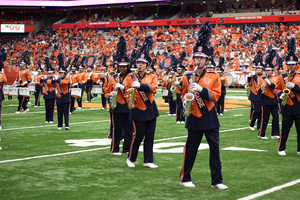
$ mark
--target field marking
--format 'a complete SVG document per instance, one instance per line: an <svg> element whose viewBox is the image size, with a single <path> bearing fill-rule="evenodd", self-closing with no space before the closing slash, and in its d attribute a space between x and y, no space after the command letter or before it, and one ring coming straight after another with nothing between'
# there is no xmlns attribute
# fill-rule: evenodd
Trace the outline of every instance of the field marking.
<svg viewBox="0 0 300 200"><path fill-rule="evenodd" d="M53 154L38 156L29 157L25 158L14 159L8 160L4 160L0 161L0 164L3 163L19 161L28 160L39 158L51 157L56 156L72 154L79 153L94 151L105 149L111 148L109 147L102 147L104 148L99 148L86 150L76 151L63 153ZM187 135L183 136L181 136L169 138L154 140L154 142L156 142L168 140L177 139L187 137ZM250 127L243 127L245 128L240 128L227 130L219 131L220 132L227 132L232 131L246 129ZM110 121L108 120L100 120L102 121L84 122L79 122L82 123L91 123L105 121ZM79 124L78 122L76 123L75 122L72 124ZM21 128L18 129L24 129L25 127ZM44 127L46 126L42 126L40 127ZM27 128L31 128L31 127L27 127ZM8 129L4 129L2 130L6 130ZM36 128L34 127L32 127L32 128Z"/></svg>
<svg viewBox="0 0 300 200"><path fill-rule="evenodd" d="M264 191L259 192L242 198L238 199L239 200L251 200L255 198L260 197L267 194L274 192L278 190L280 190L284 188L292 186L296 184L300 183L300 179L299 179L292 181L279 186L276 186L271 188Z"/></svg>

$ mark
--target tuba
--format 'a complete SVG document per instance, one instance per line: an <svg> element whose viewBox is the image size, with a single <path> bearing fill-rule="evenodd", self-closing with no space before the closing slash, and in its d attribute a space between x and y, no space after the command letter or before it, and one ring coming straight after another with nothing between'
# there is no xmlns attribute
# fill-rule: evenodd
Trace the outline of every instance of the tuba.
<svg viewBox="0 0 300 200"><path fill-rule="evenodd" d="M191 86L189 86L189 88L188 93L185 94L183 102L184 113L183 113L185 117L188 117L190 114L190 112L193 100L194 100L195 96L192 92L190 88ZM197 67L195 67L192 78L189 80L189 84L191 85L192 83L196 82L196 73Z"/></svg>
<svg viewBox="0 0 300 200"><path fill-rule="evenodd" d="M289 88L285 86L285 89L284 87L283 92L282 105L285 106L287 102L288 95L290 94L290 89ZM290 82L290 75L291 71L290 70L287 74L287 79L286 83L289 82Z"/></svg>
<svg viewBox="0 0 300 200"><path fill-rule="evenodd" d="M118 92L115 88L115 90L110 92L111 97L110 100L110 107L111 109L115 109L117 105L117 94ZM119 79L120 72L117 76L116 81L116 83L119 83L120 81L120 77Z"/></svg>
<svg viewBox="0 0 300 200"><path fill-rule="evenodd" d="M130 110L135 108L135 102L136 98L135 93L136 89L134 88L131 88L127 89L128 94L127 101L128 107ZM137 78L137 75L138 71L135 71L134 75L133 73L133 80L135 81L139 80Z"/></svg>

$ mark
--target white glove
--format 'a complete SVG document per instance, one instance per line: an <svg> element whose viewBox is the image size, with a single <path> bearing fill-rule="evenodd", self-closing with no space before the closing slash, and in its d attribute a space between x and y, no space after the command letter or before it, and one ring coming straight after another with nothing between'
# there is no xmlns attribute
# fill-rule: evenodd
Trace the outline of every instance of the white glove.
<svg viewBox="0 0 300 200"><path fill-rule="evenodd" d="M180 84L180 81L175 81L174 84L176 86Z"/></svg>
<svg viewBox="0 0 300 200"><path fill-rule="evenodd" d="M115 88L115 89L119 89L124 90L125 88L125 86L119 83L116 83Z"/></svg>
<svg viewBox="0 0 300 200"><path fill-rule="evenodd" d="M267 79L264 79L265 82L270 86L271 85L271 81Z"/></svg>
<svg viewBox="0 0 300 200"><path fill-rule="evenodd" d="M202 92L203 89L204 88L196 83L192 83L190 86L191 91L195 91Z"/></svg>
<svg viewBox="0 0 300 200"><path fill-rule="evenodd" d="M133 87L140 88L140 84L141 86L140 82L136 81L133 81L132 86Z"/></svg>
<svg viewBox="0 0 300 200"><path fill-rule="evenodd" d="M286 87L290 88L294 88L295 86L295 84L290 82L287 82L286 85Z"/></svg>
<svg viewBox="0 0 300 200"><path fill-rule="evenodd" d="M254 71L251 72L253 76L254 76L256 72Z"/></svg>
<svg viewBox="0 0 300 200"><path fill-rule="evenodd" d="M250 73L249 72L248 77L252 77L252 73Z"/></svg>
<svg viewBox="0 0 300 200"><path fill-rule="evenodd" d="M284 95L284 93L282 93L279 98L280 99L282 99Z"/></svg>

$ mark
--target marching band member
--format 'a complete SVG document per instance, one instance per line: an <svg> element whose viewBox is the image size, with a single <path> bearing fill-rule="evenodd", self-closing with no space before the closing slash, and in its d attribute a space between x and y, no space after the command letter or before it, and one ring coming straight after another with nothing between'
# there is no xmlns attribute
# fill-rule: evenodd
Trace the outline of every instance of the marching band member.
<svg viewBox="0 0 300 200"><path fill-rule="evenodd" d="M50 65L47 66L48 76L44 81L44 78L41 78L40 82L40 86L43 87L44 87L44 97L43 97L45 101L45 115L46 119L45 123L54 123L55 107L56 98L55 89L57 86L56 80L53 74L54 73L54 69L53 69L50 63L49 63ZM61 64L59 60L59 65Z"/></svg>
<svg viewBox="0 0 300 200"><path fill-rule="evenodd" d="M59 77L56 81L57 94L56 95L57 112L58 120L58 130L61 130L63 125L63 116L65 120L65 129L68 130L69 130L69 125L70 107L71 97L69 91L70 84L70 80L68 76L67 78L67 71L65 67L61 67L59 73Z"/></svg>
<svg viewBox="0 0 300 200"><path fill-rule="evenodd" d="M178 124L182 123L183 125L185 122L185 118L182 111L183 108L181 96L182 90L182 78L184 73L185 67L180 63L179 62L177 69L177 74L178 72L176 79L177 79L174 83L174 84L176 87L177 98L176 99L176 123ZM185 52L181 53L184 55Z"/></svg>
<svg viewBox="0 0 300 200"><path fill-rule="evenodd" d="M261 109L260 102L261 94L258 94L257 91L257 86L259 79L260 78L264 75L263 74L262 70L264 66L264 64L262 60L263 56L261 51L259 50L257 53L257 54L256 58L254 62L256 66L256 73L254 76L251 72L248 76L248 85L251 89L251 94L250 92L249 100L252 101L252 111L249 126L250 130L254 131L254 126L257 119L257 130L261 129L260 128L261 120Z"/></svg>
<svg viewBox="0 0 300 200"><path fill-rule="evenodd" d="M38 68L38 75L35 75L34 78L33 82L35 85L35 93L34 91L35 99L35 107L39 107L40 105L40 96L42 93L42 88L39 83L40 83L41 78L43 77L42 75L43 69L41 67L41 62L39 59L38 63L39 67Z"/></svg>
<svg viewBox="0 0 300 200"><path fill-rule="evenodd" d="M2 116L2 106L4 97L3 92L3 86L6 81L7 83L7 78L5 74L1 72L2 68L1 70L1 66L0 68L0 130L2 130L2 124L1 126ZM1 140L1 133L0 135L0 142Z"/></svg>
<svg viewBox="0 0 300 200"><path fill-rule="evenodd" d="M134 128L134 136L132 140L129 154L126 163L128 167L135 167L134 161L135 162L138 154L139 146L144 138L144 161L143 166L150 168L158 168L158 166L154 164L153 153L153 147L154 137L156 125L156 120L159 115L157 107L154 98L154 93L156 92L158 85L157 77L153 74L147 74L146 72L151 62L151 57L150 59L149 52L153 45L153 41L152 36L148 36L145 40L143 44L137 57L137 73L131 75L128 79L126 87L131 89L130 94L127 89L125 95L128 99L128 106L132 107L134 106L136 108L130 110L129 115L129 119L132 120Z"/></svg>
<svg viewBox="0 0 300 200"><path fill-rule="evenodd" d="M87 68L87 72L86 76L87 76L86 88L87 98L87 102L90 102L94 100L94 98L91 93L91 91L93 87L93 81L95 78L95 76L93 72L93 66L89 65Z"/></svg>
<svg viewBox="0 0 300 200"><path fill-rule="evenodd" d="M129 111L127 103L125 97L126 86L123 86L127 83L128 75L131 71L129 65L129 59L126 54L126 44L125 37L121 36L118 44L117 53L118 66L117 73L112 76L110 76L110 80L107 87L105 94L110 103L110 112L112 116L112 125L113 127L111 137L111 143L110 154L117 155L128 154L132 138L133 130L133 125L131 120L129 120ZM124 130L124 137L123 150L121 154L119 150L119 146L123 130Z"/></svg>
<svg viewBox="0 0 300 200"><path fill-rule="evenodd" d="M170 103L169 104L169 114L167 115L176 115L176 104L174 99L173 98L173 92L177 92L175 91L177 90L171 91L171 89L174 85L176 74L175 70L172 65L171 68L170 74L168 77L168 75L166 76L162 85L162 87L166 87L168 90L168 95L166 97L166 102Z"/></svg>
<svg viewBox="0 0 300 200"><path fill-rule="evenodd" d="M219 60L218 68L218 72L221 82L221 95L218 101L217 102L217 114L220 115L224 115L225 113L225 103L226 89L228 86L228 80L226 76L223 76L224 72L223 66L224 62L224 58L222 57L220 57Z"/></svg>
<svg viewBox="0 0 300 200"><path fill-rule="evenodd" d="M77 74L77 70L78 66L77 63L80 55L76 54L72 64L71 71L68 75L68 78L70 82L70 87L73 88L80 88L81 84L81 79L79 74ZM71 96L71 101L70 114L74 114L72 113L76 110L75 107L75 98Z"/></svg>
<svg viewBox="0 0 300 200"><path fill-rule="evenodd" d="M87 81L86 71L85 73L84 71L85 67L84 63L87 58L88 57L84 56L81 61L81 63L79 67L79 73L78 73L81 79L81 83L82 83L80 88L82 89L81 92L81 98L79 99L77 99L78 105L78 109L82 109L82 106L83 94L85 90L85 85Z"/></svg>
<svg viewBox="0 0 300 200"><path fill-rule="evenodd" d="M201 26L197 42L194 48L193 58L195 65L195 71L186 74L182 80L182 92L181 96L184 102L183 104L186 105L186 99L184 98L187 93L193 93L194 98L190 108L190 115L187 117L185 126L188 130L188 137L184 148L182 168L180 175L180 185L186 187L195 187L191 180L191 176L190 174L194 164L200 143L204 134L210 147L210 162L209 160L212 182L211 187L223 190L225 190L229 188L221 182L223 182L221 171L221 165L219 149L219 128L220 126L214 105L214 104L219 98L221 94L221 85L219 76L215 73L206 71L206 67L210 53L207 45L212 31L209 22L206 22Z"/></svg>
<svg viewBox="0 0 300 200"><path fill-rule="evenodd" d="M274 67L272 63L273 59L276 55L276 51L272 49L266 58L265 71L265 76L261 77L257 86L257 93L261 94L261 101L260 99L261 111L262 114L261 119L261 123L260 130L258 134L258 138L263 139L268 139L265 135L265 131L266 131L269 120L270 114L272 114L272 126L271 139L279 139L279 126L278 105L278 99L275 93L274 89L277 81L276 77L272 76Z"/></svg>
<svg viewBox="0 0 300 200"><path fill-rule="evenodd" d="M15 81L13 85L19 87L28 87L28 82L29 84L32 80L32 78L29 72L26 68L27 65L25 60L23 59L20 60L22 60L20 64L20 69L17 74L18 74ZM29 110L28 106L27 108L28 99L27 97L19 95L18 98L19 103L17 111L16 110L15 114L20 114L22 109L24 109L24 112L22 113L27 113ZM24 58L23 55L21 56Z"/></svg>
<svg viewBox="0 0 300 200"><path fill-rule="evenodd" d="M296 48L295 47L295 40L296 39L292 38L288 40L288 54L286 58L286 62L288 71L280 75L278 79L277 83L275 87L275 92L282 101L281 114L282 114L281 127L281 131L278 148L278 155L285 156L286 143L290 130L294 121L296 126L297 136L297 155L300 155L300 95L300 74L296 72L298 62L298 58L296 57L294 52Z"/></svg>

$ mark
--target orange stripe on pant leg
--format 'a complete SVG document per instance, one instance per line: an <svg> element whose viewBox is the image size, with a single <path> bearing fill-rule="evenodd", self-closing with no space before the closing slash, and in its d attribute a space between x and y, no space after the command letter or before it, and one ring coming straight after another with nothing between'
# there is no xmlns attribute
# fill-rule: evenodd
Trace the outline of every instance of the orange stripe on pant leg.
<svg viewBox="0 0 300 200"><path fill-rule="evenodd" d="M223 112L223 116L225 113L225 98L226 94L224 94L224 103Z"/></svg>
<svg viewBox="0 0 300 200"><path fill-rule="evenodd" d="M281 113L281 130L280 137L277 150L279 151L280 146L282 137L282 127L283 125L282 120L283 116Z"/></svg>
<svg viewBox="0 0 300 200"><path fill-rule="evenodd" d="M183 160L181 172L180 181L183 182L184 170L185 156L186 149L186 145L185 143L183 154Z"/></svg>
<svg viewBox="0 0 300 200"><path fill-rule="evenodd" d="M20 110L20 113L23 107L23 102L25 97L23 96L20 108L19 112Z"/></svg>
<svg viewBox="0 0 300 200"><path fill-rule="evenodd" d="M134 131L134 135L131 143L129 155L128 159L130 160L132 152L133 145L136 135L136 127L134 121L132 120Z"/></svg>
<svg viewBox="0 0 300 200"><path fill-rule="evenodd" d="M250 126L253 116L253 115L255 111L252 111L251 118L250 119L249 126Z"/></svg>
<svg viewBox="0 0 300 200"><path fill-rule="evenodd" d="M113 152L114 148L115 134L115 130L114 117L114 113L112 113L112 123L113 127L112 132L112 140L111 145L112 147L111 152Z"/></svg>
<svg viewBox="0 0 300 200"><path fill-rule="evenodd" d="M54 101L53 115L53 123L55 119L55 110L56 98Z"/></svg>

